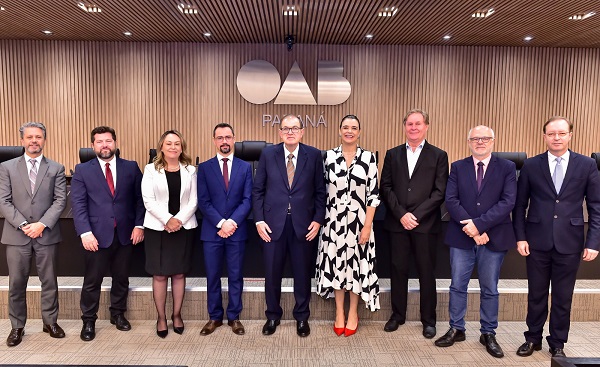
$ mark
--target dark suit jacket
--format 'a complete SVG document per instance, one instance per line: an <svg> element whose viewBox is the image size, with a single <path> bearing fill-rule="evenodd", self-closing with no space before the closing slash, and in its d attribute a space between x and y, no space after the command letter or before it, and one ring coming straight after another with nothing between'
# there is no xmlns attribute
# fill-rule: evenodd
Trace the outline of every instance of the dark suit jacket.
<svg viewBox="0 0 600 367"><path fill-rule="evenodd" d="M582 252L584 247L596 250L600 250L600 179L596 164L593 159L570 151L570 156L560 193L557 194L550 173L547 153L540 154L525 161L519 177L517 198L513 215L514 227L517 241L527 240L531 249L541 251L549 251L554 247L558 253L571 254ZM585 197L588 210L588 230L587 237L584 241L584 222L582 202ZM529 205L529 207L526 218L526 210Z"/></svg>
<svg viewBox="0 0 600 367"><path fill-rule="evenodd" d="M145 210L141 192L141 186L142 174L136 162L116 158L116 178L115 197L112 196L98 159L94 159L77 165L71 183L71 189L70 193L75 230L78 236L90 231L94 234L101 248L107 248L112 244L114 236L114 224L116 219L116 228L119 241L122 245L131 244L131 234L135 226L143 226Z"/></svg>
<svg viewBox="0 0 600 367"><path fill-rule="evenodd" d="M252 177L252 169L250 164L233 156L231 170L228 190L226 190L218 158L214 157L198 165L197 185L198 191L198 209L202 212L203 216L201 235L201 241L222 241L221 237L217 235L218 230L216 226L221 220L230 218L236 222L238 227L232 236L227 239L234 241L243 241L247 239L247 227L246 220L251 209Z"/></svg>
<svg viewBox="0 0 600 367"><path fill-rule="evenodd" d="M265 221L272 231L270 235L273 240L277 240L281 235L286 221L288 204L291 204L291 214L295 232L299 239L305 239L310 223L314 221L322 225L324 221L325 213L326 190L325 186L323 161L321 153L318 149L299 143L299 150L294 178L291 188L289 187L283 143L275 145L267 147L262 151L256 173L252 192L253 200L253 212L255 222Z"/></svg>
<svg viewBox="0 0 600 367"><path fill-rule="evenodd" d="M411 178L409 178L406 148L406 143L387 151L381 176L380 192L386 206L386 216L384 222L384 228L390 231L397 232L405 231L399 220L408 212L414 213L419 224L413 231L419 233L437 233L441 231L441 214L440 207L443 202L448 176L448 157L446 152L432 145L426 141L420 154Z"/></svg>
<svg viewBox="0 0 600 367"><path fill-rule="evenodd" d="M17 227L26 220L31 223L40 222L48 226L42 231L42 236L37 238L37 242L43 245L55 244L61 241L60 228L57 224L67 201L65 170L64 166L45 157L42 157L37 176L33 194L32 192L24 155L5 162L0 165L0 211L5 218L1 242L5 244L16 245L24 245L30 242L31 238L26 235Z"/></svg>
<svg viewBox="0 0 600 367"><path fill-rule="evenodd" d="M472 219L480 234L487 233L490 240L485 246L494 251L503 251L516 247L516 241L512 227L510 214L515 204L517 189L515 164L510 161L492 156L483 179L480 192L478 193L473 156L452 163L446 191L446 205L450 218L444 242L451 247L469 249L476 245L474 240L462 231L464 225L460 224L460 220Z"/></svg>

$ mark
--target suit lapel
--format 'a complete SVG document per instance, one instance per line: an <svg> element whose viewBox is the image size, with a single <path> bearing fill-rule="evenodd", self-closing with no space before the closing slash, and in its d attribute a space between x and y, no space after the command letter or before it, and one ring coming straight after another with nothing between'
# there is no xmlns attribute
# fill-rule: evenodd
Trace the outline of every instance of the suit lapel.
<svg viewBox="0 0 600 367"><path fill-rule="evenodd" d="M554 184L552 180L552 179L549 166L548 156L547 152L541 155L540 156L540 168L543 175L547 182L547 183L553 192L556 192Z"/></svg>
<svg viewBox="0 0 600 367"><path fill-rule="evenodd" d="M24 156L21 156L17 163L17 167L19 174L23 180L23 184L25 187L30 196L33 196L33 193L31 191L31 186L27 169L27 165Z"/></svg>
<svg viewBox="0 0 600 367"><path fill-rule="evenodd" d="M477 195L479 194L477 187L476 175L474 170L474 166L475 158L471 156L471 157L466 159L465 162L467 166L466 174L468 182L470 182L472 187L473 192Z"/></svg>
<svg viewBox="0 0 600 367"><path fill-rule="evenodd" d="M223 176L218 158L215 155L209 162L211 168L213 172L214 176L219 183L219 185L225 193L227 191L225 187L225 182L224 184Z"/></svg>
<svg viewBox="0 0 600 367"><path fill-rule="evenodd" d="M413 177L415 173L419 168L422 162L425 158L425 157L428 153L429 147L427 142L425 139L422 150L416 163L413 171L413 175L412 175Z"/></svg>
<svg viewBox="0 0 600 367"><path fill-rule="evenodd" d="M37 174L36 179L34 190L33 194L32 192L32 198L36 194L39 187L40 187L41 183L46 175L46 174L48 170L48 163L45 157L42 157L39 169Z"/></svg>
<svg viewBox="0 0 600 367"><path fill-rule="evenodd" d="M238 158L234 158L232 154L232 166L230 174L229 184L229 188L231 188L234 183L235 182L240 171L239 169Z"/></svg>
<svg viewBox="0 0 600 367"><path fill-rule="evenodd" d="M286 187L290 188L287 175L287 169L286 167L287 157L284 157L284 152L283 143L281 143L276 147L275 152L275 161L276 165L280 172L282 178L286 186Z"/></svg>
<svg viewBox="0 0 600 367"><path fill-rule="evenodd" d="M560 192L563 192L566 187L577 170L577 166L579 162L578 155L578 154L571 151L568 152L570 152L568 165L567 166L567 170L564 176L564 177Z"/></svg>
<svg viewBox="0 0 600 367"><path fill-rule="evenodd" d="M398 165L400 169L400 175L408 180L410 180L408 168L407 153L406 144L404 144L399 147L399 163Z"/></svg>
<svg viewBox="0 0 600 367"><path fill-rule="evenodd" d="M100 165L97 158L93 158L90 162L92 166L92 173L95 177L96 175L96 180L98 180L98 182L103 182L100 184L109 196L112 197L106 178ZM115 190L115 195L116 193L116 188ZM117 182L119 181L118 179Z"/></svg>
<svg viewBox="0 0 600 367"><path fill-rule="evenodd" d="M180 202L181 200L184 192L184 188L187 187L188 183L190 179L190 176L186 166L180 163L179 165L180 167L181 187L180 190ZM168 182L167 184L167 191L168 189ZM164 174L166 180L166 173L165 175Z"/></svg>
<svg viewBox="0 0 600 367"><path fill-rule="evenodd" d="M308 158L307 159L307 154L302 144L299 144L299 147L298 154L294 176L291 188L292 190L296 184L301 176L303 170L307 162ZM286 168L286 178L287 176L287 166Z"/></svg>
<svg viewBox="0 0 600 367"><path fill-rule="evenodd" d="M492 180L495 170L497 166L497 160L498 158L492 155L487 168L485 170L484 179L483 177L482 183L481 190L479 190L480 194L484 189L488 181ZM471 171L472 172L475 177L474 166L473 164ZM477 191L476 182L476 178L475 180L475 187Z"/></svg>

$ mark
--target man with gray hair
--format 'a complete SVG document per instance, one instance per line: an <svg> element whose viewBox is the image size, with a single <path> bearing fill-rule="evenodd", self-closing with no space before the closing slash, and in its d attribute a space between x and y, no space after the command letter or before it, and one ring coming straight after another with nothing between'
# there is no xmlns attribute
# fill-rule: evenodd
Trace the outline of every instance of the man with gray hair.
<svg viewBox="0 0 600 367"><path fill-rule="evenodd" d="M56 255L61 236L58 220L66 204L66 182L64 166L43 156L42 152L46 141L46 128L42 123L29 122L20 127L21 144L25 149L24 155L0 164L0 212L5 218L1 241L5 245L9 274L9 317L12 328L6 342L9 347L18 345L22 341L27 315L26 291L32 257L35 257L36 268L41 284L41 307L43 323L42 330L54 338L63 338L65 334L62 328L57 324L58 310L58 290L56 272Z"/></svg>

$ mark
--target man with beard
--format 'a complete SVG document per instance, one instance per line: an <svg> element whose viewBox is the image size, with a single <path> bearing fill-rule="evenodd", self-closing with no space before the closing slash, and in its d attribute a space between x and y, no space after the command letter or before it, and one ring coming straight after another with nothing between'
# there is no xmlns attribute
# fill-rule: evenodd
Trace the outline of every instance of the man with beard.
<svg viewBox="0 0 600 367"><path fill-rule="evenodd" d="M250 164L233 156L233 148L235 137L232 127L226 123L220 123L213 129L213 142L217 151L216 156L200 164L198 168L198 208L203 214L201 239L204 243L204 256L207 279L207 306L210 319L200 332L201 335L209 335L222 324L224 314L221 291L221 272L224 259L226 260L228 273L228 299L227 314L228 324L236 335L245 335L245 330L239 319L242 309L243 263L247 230L246 219L251 209L252 171Z"/></svg>
<svg viewBox="0 0 600 367"><path fill-rule="evenodd" d="M26 290L32 258L34 256L38 276L41 282L41 307L43 326L42 330L54 338L63 338L65 334L62 328L57 324L58 310L58 293L57 278L55 274L57 245L62 240L58 221L66 203L66 183L64 166L43 156L42 152L46 141L46 129L43 124L35 122L27 122L19 130L22 144L25 149L24 155L0 164L0 212L5 218L1 242L6 245L6 252L9 274L9 316L12 328L6 342L9 347L17 345L21 342L27 317Z"/></svg>
<svg viewBox="0 0 600 367"><path fill-rule="evenodd" d="M73 215L76 233L80 236L85 251L85 272L80 303L82 314L83 326L80 336L83 341L92 341L95 336L95 326L103 277L109 269L112 277L110 317L111 324L115 324L117 329L123 331L131 330L131 326L124 314L127 308L127 299L129 283L128 275L132 246L142 242L144 238L143 225L145 211L141 191L142 174L136 162L125 160L115 157L116 147L116 134L113 128L101 126L93 129L91 133L92 146L97 158L77 165L71 183L71 196Z"/></svg>

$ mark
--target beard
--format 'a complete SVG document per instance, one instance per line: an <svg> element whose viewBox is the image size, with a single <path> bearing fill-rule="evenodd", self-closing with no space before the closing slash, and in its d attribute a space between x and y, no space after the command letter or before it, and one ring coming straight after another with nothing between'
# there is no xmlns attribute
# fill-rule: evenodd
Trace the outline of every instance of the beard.
<svg viewBox="0 0 600 367"><path fill-rule="evenodd" d="M103 149L98 152L96 152L97 157L101 158L102 159L109 159L113 157L116 151L116 149L113 150L109 149Z"/></svg>
<svg viewBox="0 0 600 367"><path fill-rule="evenodd" d="M231 150L231 146L227 144L222 144L219 148L220 152L224 154L228 154Z"/></svg>

